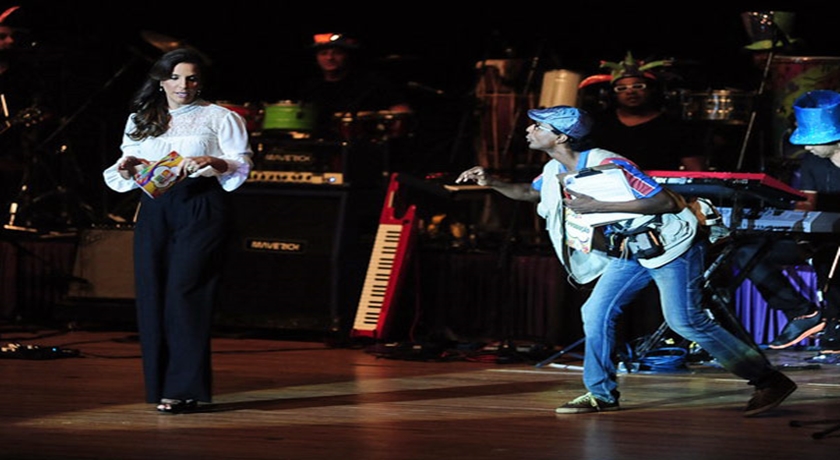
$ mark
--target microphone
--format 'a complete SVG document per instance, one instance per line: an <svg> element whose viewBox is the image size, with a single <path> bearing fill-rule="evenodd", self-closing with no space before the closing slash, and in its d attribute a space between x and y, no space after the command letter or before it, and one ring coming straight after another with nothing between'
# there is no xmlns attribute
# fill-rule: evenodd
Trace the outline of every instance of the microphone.
<svg viewBox="0 0 840 460"><path fill-rule="evenodd" d="M427 92L438 95L444 95L445 91L435 88L413 81L407 81L407 85L409 88L421 90Z"/></svg>

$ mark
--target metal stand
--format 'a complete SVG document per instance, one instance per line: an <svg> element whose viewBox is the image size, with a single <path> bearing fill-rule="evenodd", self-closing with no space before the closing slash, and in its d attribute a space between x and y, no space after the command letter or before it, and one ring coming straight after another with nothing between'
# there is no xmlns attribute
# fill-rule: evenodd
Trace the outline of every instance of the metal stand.
<svg viewBox="0 0 840 460"><path fill-rule="evenodd" d="M576 341L548 358L536 364L535 367L539 368L543 367L547 365L554 365L554 361L555 361L564 355L567 354L578 359L582 359L585 358L581 355L576 353L571 353L571 351L580 345L584 344L585 338L581 338ZM562 367L570 367L568 366L559 366Z"/></svg>
<svg viewBox="0 0 840 460"><path fill-rule="evenodd" d="M833 425L821 431L815 432L811 435L813 439L821 439L832 433L840 430L840 419L828 419L830 420L806 421L791 420L790 426L795 427L800 427L809 425L824 424L833 424ZM840 261L840 245L837 250L830 270L822 290L823 299L825 299L825 295L828 291L830 284L834 277L838 264Z"/></svg>
<svg viewBox="0 0 840 460"><path fill-rule="evenodd" d="M840 419L835 419L833 420L807 421L797 421L795 420L791 421L789 425L792 427L800 427L821 424L834 423L834 425L830 427L823 430L812 433L811 437L814 439L821 439L825 437L830 434L840 430Z"/></svg>

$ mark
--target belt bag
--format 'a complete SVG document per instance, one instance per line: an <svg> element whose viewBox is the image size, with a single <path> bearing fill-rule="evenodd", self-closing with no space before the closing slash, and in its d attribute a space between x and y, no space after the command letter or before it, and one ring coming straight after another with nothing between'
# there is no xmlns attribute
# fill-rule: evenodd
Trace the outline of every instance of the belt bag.
<svg viewBox="0 0 840 460"><path fill-rule="evenodd" d="M623 225L617 226L624 239L623 244L623 250L628 252L643 266L647 268L656 268L666 264L686 252L692 244L697 234L698 219L691 208L686 207L679 213L662 214L652 217L642 217L625 221Z"/></svg>

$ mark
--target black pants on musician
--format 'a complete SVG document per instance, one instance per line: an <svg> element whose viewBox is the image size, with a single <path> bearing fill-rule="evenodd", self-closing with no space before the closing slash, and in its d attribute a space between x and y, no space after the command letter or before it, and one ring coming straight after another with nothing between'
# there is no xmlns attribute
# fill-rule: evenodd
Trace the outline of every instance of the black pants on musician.
<svg viewBox="0 0 840 460"><path fill-rule="evenodd" d="M215 178L188 179L177 184L163 195L155 199L143 195L134 234L134 254L137 318L142 355L146 398L146 402L157 403L163 398L212 402L211 336L214 302L221 275L228 221L225 193Z"/></svg>
<svg viewBox="0 0 840 460"><path fill-rule="evenodd" d="M755 257L752 268L747 274L747 278L751 281L762 296L770 309L783 312L789 321L797 317L814 311L818 307L796 288L783 270L788 266L808 264L808 260L813 254L809 244L800 242L793 238L785 236L763 235L741 236L734 241L736 248L733 253L733 260L737 268L742 269Z"/></svg>
<svg viewBox="0 0 840 460"><path fill-rule="evenodd" d="M840 330L837 325L837 320L840 315L840 267L836 267L836 273L831 272L838 249L838 242L819 238L804 240L785 235L769 235L741 236L734 242L737 246L732 256L737 268L743 268L755 257L754 265L747 276L767 303L768 308L783 312L789 321L797 317L808 314L820 307L818 298L816 303L799 291L784 271L786 267L811 263L817 276L818 287L822 296L822 318L826 320L827 326L823 335L823 341L840 340L837 334Z"/></svg>

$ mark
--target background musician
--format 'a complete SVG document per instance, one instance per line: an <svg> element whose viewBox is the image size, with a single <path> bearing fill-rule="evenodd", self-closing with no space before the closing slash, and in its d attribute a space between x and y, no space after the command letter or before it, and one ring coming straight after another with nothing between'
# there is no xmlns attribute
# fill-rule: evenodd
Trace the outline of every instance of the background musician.
<svg viewBox="0 0 840 460"><path fill-rule="evenodd" d="M341 33L322 33L314 35L312 44L319 73L305 82L300 99L303 105L311 104L317 111L317 120L315 130L316 137L324 139L341 139L348 134L341 132L341 117L346 116L349 123L362 112L388 111L393 113L408 114L411 110L406 97L393 83L383 76L363 67L358 54L360 46L357 40Z"/></svg>
<svg viewBox="0 0 840 460"><path fill-rule="evenodd" d="M18 194L27 166L38 144L45 96L45 86L34 66L27 59L26 49L21 45L23 36L29 32L24 26L23 13L18 6L12 6L0 12L0 97L0 119L2 123L0 127L0 197L4 211L8 209L8 205Z"/></svg>
<svg viewBox="0 0 840 460"><path fill-rule="evenodd" d="M747 275L767 303L769 308L782 312L788 321L768 347L775 349L787 348L823 331L820 347L823 352L840 353L837 334L837 310L840 303L840 293L836 291L834 279L829 283L829 276L837 249L837 241L801 240L792 236L772 233L762 235L750 235L745 241L736 241L735 262L740 267L744 267L755 257L759 257ZM817 90L805 93L795 101L793 107L798 126L789 139L792 145L804 145L806 152L801 159L797 174L796 186L808 195L809 199L796 205L798 210L840 210L837 199L840 195L840 94L833 91ZM784 271L787 266L805 264L810 259L815 270L823 297L823 308L803 294Z"/></svg>
<svg viewBox="0 0 840 460"><path fill-rule="evenodd" d="M700 171L707 169L707 159L703 150L702 133L687 122L665 111L661 77L655 71L665 65L665 61L653 61L648 64L644 61L635 59L629 51L624 60L614 65L609 82L609 104L604 110L593 113L596 119L591 136L598 146L625 155L645 170L677 170Z"/></svg>
<svg viewBox="0 0 840 460"><path fill-rule="evenodd" d="M799 170L799 188L809 196L809 200L801 203L798 209L811 210L840 211L840 93L827 90L814 90L804 94L795 101L793 107L797 125L790 138L791 144L804 146L806 152L802 158ZM813 254L813 262L823 298L823 307L822 316L824 320L819 346L822 353L840 353L840 325L837 320L840 315L840 285L834 272L838 250L838 240L816 242Z"/></svg>

